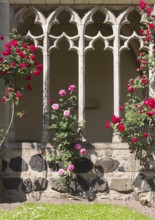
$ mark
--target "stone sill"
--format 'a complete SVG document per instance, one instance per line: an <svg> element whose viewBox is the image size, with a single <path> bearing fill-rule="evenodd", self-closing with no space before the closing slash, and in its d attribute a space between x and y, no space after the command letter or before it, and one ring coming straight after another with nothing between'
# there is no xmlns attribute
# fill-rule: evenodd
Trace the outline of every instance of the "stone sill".
<svg viewBox="0 0 155 220"><path fill-rule="evenodd" d="M128 150L128 144L126 143L110 143L112 142L108 143L109 142L105 143L93 143L86 145L87 150L88 149L90 148L90 150L94 148L95 146L95 150ZM32 148L32 149L37 147L37 145L40 146L44 145L42 143L30 142L15 142L13 143L6 143L4 146L4 148L9 149L22 149L20 148L28 149ZM50 143L49 144L48 142L47 147L52 147Z"/></svg>
<svg viewBox="0 0 155 220"><path fill-rule="evenodd" d="M121 4L128 5L135 5L139 4L139 0L21 0L8 0L9 3L12 4L30 4L30 5L35 4L67 4L74 5L79 4L84 5L93 4L91 5L98 4L104 5L106 4L111 5L115 4L116 5L123 5ZM154 4L154 0L145 0L150 4ZM6 1L2 1L2 3L4 2Z"/></svg>

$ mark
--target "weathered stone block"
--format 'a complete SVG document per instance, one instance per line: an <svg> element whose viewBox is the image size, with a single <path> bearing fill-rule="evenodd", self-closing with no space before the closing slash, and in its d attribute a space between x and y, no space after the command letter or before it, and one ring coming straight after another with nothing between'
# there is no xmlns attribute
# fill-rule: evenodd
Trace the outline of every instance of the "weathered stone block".
<svg viewBox="0 0 155 220"><path fill-rule="evenodd" d="M132 183L132 179L130 178L112 178L111 181L109 188L116 191L121 192L129 192L133 190Z"/></svg>
<svg viewBox="0 0 155 220"><path fill-rule="evenodd" d="M2 171L3 173L6 169L8 165L7 161L6 160L2 160Z"/></svg>
<svg viewBox="0 0 155 220"><path fill-rule="evenodd" d="M117 169L119 165L119 161L117 160L111 159L113 158L106 157L105 158L97 159L97 161L95 163L95 167L101 171L102 172L106 172L104 173L111 172Z"/></svg>
<svg viewBox="0 0 155 220"><path fill-rule="evenodd" d="M29 178L26 179L22 182L21 189L22 190L26 193L28 193L32 192L33 188L32 180Z"/></svg>
<svg viewBox="0 0 155 220"><path fill-rule="evenodd" d="M93 180L92 179L91 186L91 190L94 192L103 192L107 189L108 185L107 181L103 178L98 177L96 178Z"/></svg>
<svg viewBox="0 0 155 220"><path fill-rule="evenodd" d="M52 189L59 192L65 193L69 192L69 187L67 183L66 185L66 179L62 177L57 177L59 178L51 178L49 184L51 186L51 190Z"/></svg>
<svg viewBox="0 0 155 220"><path fill-rule="evenodd" d="M2 182L3 180L3 186L7 189L11 190L16 189L18 189L20 184L21 184L22 180L21 178L17 177L12 177L8 178L3 178Z"/></svg>
<svg viewBox="0 0 155 220"><path fill-rule="evenodd" d="M28 170L28 165L23 158L19 157L14 157L16 158L12 158L10 162L10 168L14 171L19 172L23 172Z"/></svg>
<svg viewBox="0 0 155 220"><path fill-rule="evenodd" d="M142 173L140 173L135 179L133 185L134 187L138 189L138 190L142 192L146 192L155 191L155 178L154 176L150 177L148 177Z"/></svg>
<svg viewBox="0 0 155 220"><path fill-rule="evenodd" d="M85 157L81 157L81 159L75 160L73 163L75 167L75 173L86 173L90 171L91 169L92 171L93 166L94 166L92 162L91 163L91 159L90 161L89 159Z"/></svg>
<svg viewBox="0 0 155 220"><path fill-rule="evenodd" d="M36 154L32 156L29 162L29 164L32 170L40 172L45 171L47 169L47 165L46 162L42 156L43 155L37 154Z"/></svg>
<svg viewBox="0 0 155 220"><path fill-rule="evenodd" d="M49 164L48 165L52 172L53 171L58 171L60 167L63 167L61 166L57 163L55 161L51 161L47 163Z"/></svg>
<svg viewBox="0 0 155 220"><path fill-rule="evenodd" d="M47 189L48 183L47 179L40 177L34 181L34 190L37 191L42 191Z"/></svg>
<svg viewBox="0 0 155 220"><path fill-rule="evenodd" d="M90 186L90 183L82 177L81 177L79 174L76 178L71 180L70 189L71 189L71 193L81 193L89 190Z"/></svg>

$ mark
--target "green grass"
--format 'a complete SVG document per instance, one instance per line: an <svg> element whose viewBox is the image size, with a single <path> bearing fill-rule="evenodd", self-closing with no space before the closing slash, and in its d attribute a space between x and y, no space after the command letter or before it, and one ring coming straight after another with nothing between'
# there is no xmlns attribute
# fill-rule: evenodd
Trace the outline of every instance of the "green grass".
<svg viewBox="0 0 155 220"><path fill-rule="evenodd" d="M65 205L59 204L61 205L41 204L34 204L30 203L24 206L21 206L12 211L4 211L0 210L0 220L150 220L152 219L140 213L138 213L125 207L104 204L92 204L70 205Z"/></svg>

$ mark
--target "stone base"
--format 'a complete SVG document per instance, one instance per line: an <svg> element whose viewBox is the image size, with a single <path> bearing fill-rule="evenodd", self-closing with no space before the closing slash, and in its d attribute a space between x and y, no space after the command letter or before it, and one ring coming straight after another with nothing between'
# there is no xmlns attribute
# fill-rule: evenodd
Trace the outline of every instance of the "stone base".
<svg viewBox="0 0 155 220"><path fill-rule="evenodd" d="M58 166L57 164L49 163L46 162L42 154L42 143L11 143L5 145L3 149L3 166L2 170L3 186L3 194L4 202L17 202L39 200L46 200L54 198L61 198L72 197L80 199L88 199L89 201L101 199L107 199L124 200L137 199L146 203L153 202L154 200L155 183L154 179L155 163L151 162L151 166L144 167L140 165L139 161L134 159L134 155L129 153L128 146L126 143L97 143L93 145L89 144L84 144L84 147L87 148L87 155L81 162L82 166L78 166L78 172L70 184L70 188L67 187L57 174ZM52 150L52 146L49 143L46 147Z"/></svg>

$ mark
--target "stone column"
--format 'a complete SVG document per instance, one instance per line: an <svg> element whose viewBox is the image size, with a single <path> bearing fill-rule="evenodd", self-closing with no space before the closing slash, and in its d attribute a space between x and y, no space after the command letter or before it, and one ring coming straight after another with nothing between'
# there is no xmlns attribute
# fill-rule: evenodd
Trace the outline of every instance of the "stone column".
<svg viewBox="0 0 155 220"><path fill-rule="evenodd" d="M78 27L80 37L79 42L78 60L78 120L82 127L84 126L85 116L85 63L84 44L84 26L83 24L79 24Z"/></svg>
<svg viewBox="0 0 155 220"><path fill-rule="evenodd" d="M7 0L0 0L0 35L4 35L5 39L9 38L8 37L8 33L10 32L10 6ZM9 106L2 103L0 103L0 128L2 128L6 129L8 124L9 118ZM2 165L2 146L0 146L0 203L2 200L2 179L1 175ZM0 97L4 95L2 94L5 94L5 89L4 85L2 81L0 81ZM3 48L4 44L4 42L2 41L0 41L0 50Z"/></svg>
<svg viewBox="0 0 155 220"><path fill-rule="evenodd" d="M113 27L113 33L115 37L114 39L113 54L113 73L114 71L113 78L113 86L114 92L113 90L114 104L114 115L119 116L120 116L120 110L119 112L120 102L120 50L119 52L120 46L120 41L119 37L120 33L120 25L118 24L114 24ZM112 141L115 142L120 142L120 140L118 136L117 136L114 132Z"/></svg>

